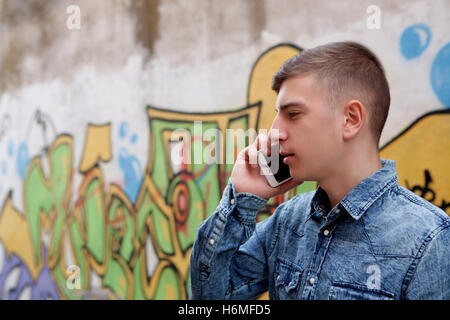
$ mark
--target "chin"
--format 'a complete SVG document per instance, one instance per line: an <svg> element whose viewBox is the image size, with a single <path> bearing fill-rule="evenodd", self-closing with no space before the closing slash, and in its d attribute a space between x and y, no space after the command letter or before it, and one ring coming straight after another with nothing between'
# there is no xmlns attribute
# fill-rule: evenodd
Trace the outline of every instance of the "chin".
<svg viewBox="0 0 450 320"><path fill-rule="evenodd" d="M294 180L299 181L313 181L309 175L298 171L299 170L292 170L291 168L290 173L291 176Z"/></svg>
<svg viewBox="0 0 450 320"><path fill-rule="evenodd" d="M305 181L301 174L298 174L300 173L293 171L295 170L290 170L290 175L294 180L299 181Z"/></svg>

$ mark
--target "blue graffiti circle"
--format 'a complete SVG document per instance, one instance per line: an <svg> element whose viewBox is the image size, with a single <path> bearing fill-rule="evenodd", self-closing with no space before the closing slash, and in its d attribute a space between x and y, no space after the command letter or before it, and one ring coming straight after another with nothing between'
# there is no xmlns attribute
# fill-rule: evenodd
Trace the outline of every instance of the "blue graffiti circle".
<svg viewBox="0 0 450 320"><path fill-rule="evenodd" d="M121 147L119 153L119 163L120 167L124 174L125 182L124 190L128 197L134 202L136 201L140 188L143 178L142 167L139 161L136 156L129 154L127 148Z"/></svg>
<svg viewBox="0 0 450 320"><path fill-rule="evenodd" d="M424 24L416 24L410 26L404 30L401 36L400 41L400 49L403 56L407 59L413 59L418 57L425 51L429 44L431 39L431 32L429 28Z"/></svg>
<svg viewBox="0 0 450 320"><path fill-rule="evenodd" d="M450 41L440 49L433 62L431 67L430 80L433 90L436 95L446 108L450 108Z"/></svg>

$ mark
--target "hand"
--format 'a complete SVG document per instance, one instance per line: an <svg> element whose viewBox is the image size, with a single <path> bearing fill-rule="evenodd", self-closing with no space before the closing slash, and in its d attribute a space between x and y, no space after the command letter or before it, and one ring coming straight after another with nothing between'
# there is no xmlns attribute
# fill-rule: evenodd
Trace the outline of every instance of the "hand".
<svg viewBox="0 0 450 320"><path fill-rule="evenodd" d="M238 154L231 176L235 189L237 193L244 192L250 193L269 200L272 197L283 193L304 182L292 179L275 188L271 187L262 173L257 160L259 150L262 150L263 153L270 156L270 146L272 141L278 141L277 137L271 132L268 136L260 134L253 143L244 149Z"/></svg>

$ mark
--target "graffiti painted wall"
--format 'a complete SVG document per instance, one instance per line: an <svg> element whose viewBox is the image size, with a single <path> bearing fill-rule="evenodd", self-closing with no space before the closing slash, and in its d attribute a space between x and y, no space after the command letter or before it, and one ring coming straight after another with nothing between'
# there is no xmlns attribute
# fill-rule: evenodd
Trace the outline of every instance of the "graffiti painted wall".
<svg viewBox="0 0 450 320"><path fill-rule="evenodd" d="M272 76L284 60L304 49L326 42L351 39L366 45L377 53L384 65L392 93L392 106L380 146L380 157L396 160L401 184L450 213L450 173L447 168L450 157L450 44L448 36L450 4L437 1L432 6L421 1L381 2L374 12L368 3L341 2L348 15L337 15L343 9L330 0L311 5L304 1L247 1L213 2L189 1L115 1L33 1L27 6L2 0L0 4L1 47L0 114L0 298L8 299L187 299L189 284L189 258L198 225L214 211L231 172L236 154L253 139L246 132L268 130L275 115L276 94L270 90ZM307 182L293 190L271 200L258 216L260 221L271 214L279 204L296 194L316 189L316 182ZM202 154L200 161L186 161L190 156Z"/></svg>

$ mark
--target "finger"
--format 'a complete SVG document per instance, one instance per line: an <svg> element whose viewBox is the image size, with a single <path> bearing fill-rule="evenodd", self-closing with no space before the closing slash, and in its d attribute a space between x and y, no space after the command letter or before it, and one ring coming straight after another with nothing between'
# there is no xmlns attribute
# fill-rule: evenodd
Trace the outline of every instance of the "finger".
<svg viewBox="0 0 450 320"><path fill-rule="evenodd" d="M248 163L249 163L251 167L255 168L258 167L258 151L255 145L250 145L248 148L248 154L247 152L248 158Z"/></svg>
<svg viewBox="0 0 450 320"><path fill-rule="evenodd" d="M270 145L275 144L279 144L280 136L280 131L277 129L271 129L268 136L269 142L268 142Z"/></svg>
<svg viewBox="0 0 450 320"><path fill-rule="evenodd" d="M238 164L245 164L247 162L248 154L247 156L248 148L248 147L241 150L238 155L235 163Z"/></svg>
<svg viewBox="0 0 450 320"><path fill-rule="evenodd" d="M257 149L262 151L264 155L270 156L270 145L269 140L267 135L263 134L259 134L257 138L257 145L258 143Z"/></svg>

